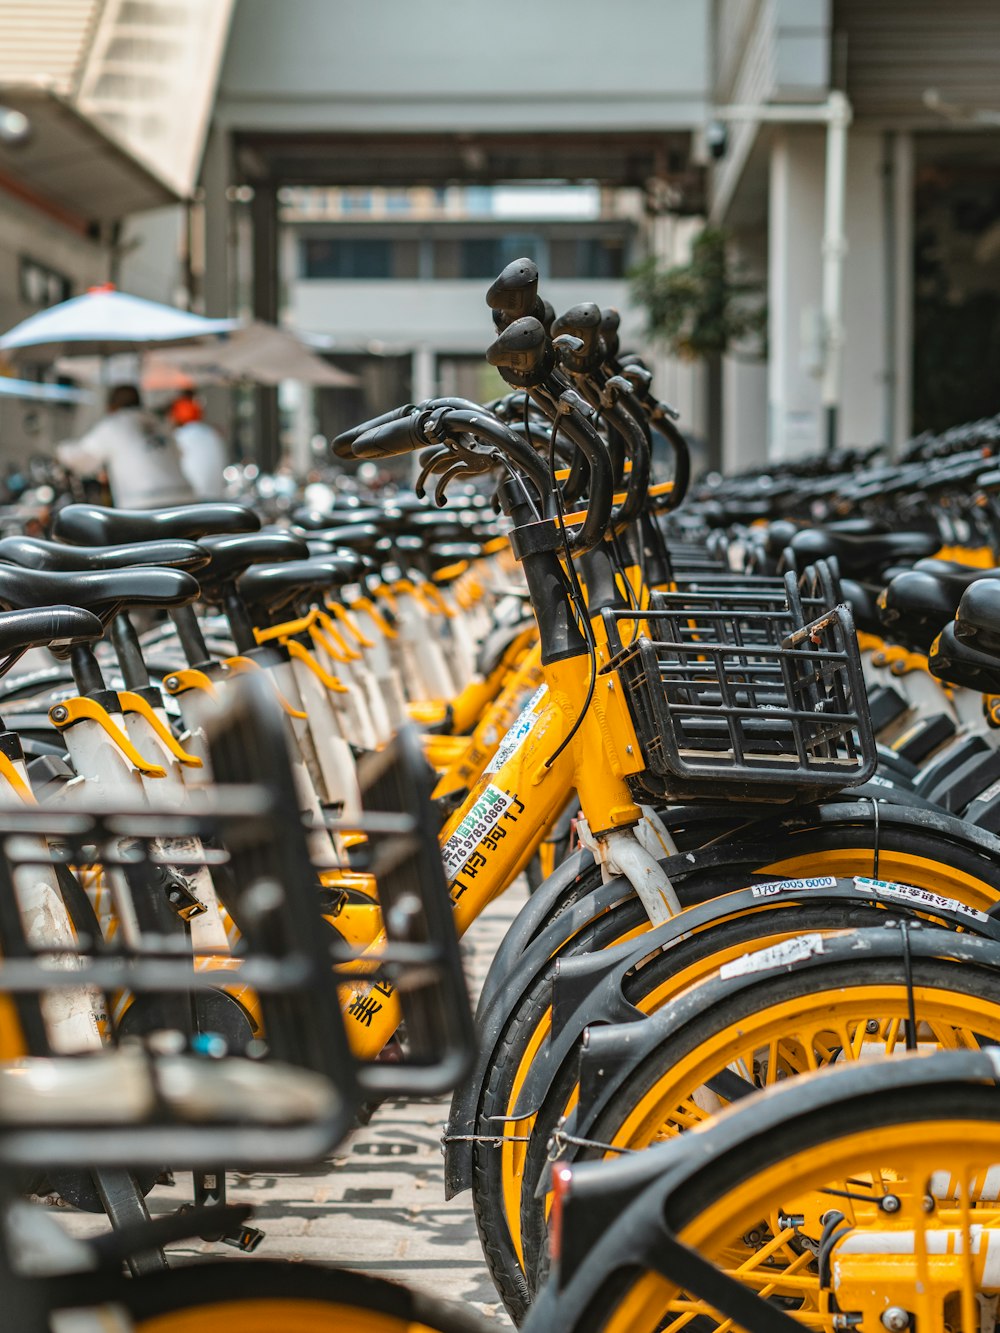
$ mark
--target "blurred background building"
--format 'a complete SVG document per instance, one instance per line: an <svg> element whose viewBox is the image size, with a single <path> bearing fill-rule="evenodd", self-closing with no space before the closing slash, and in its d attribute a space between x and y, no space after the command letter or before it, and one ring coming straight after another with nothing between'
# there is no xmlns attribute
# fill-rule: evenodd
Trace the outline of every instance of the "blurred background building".
<svg viewBox="0 0 1000 1333"><path fill-rule="evenodd" d="M496 387L481 358L491 334L484 288L507 259L530 253L557 308L585 298L620 307L629 343L644 342L644 313L630 301L628 271L648 253L678 264L705 222L725 228L733 255L767 292L768 360L730 351L717 374L654 349L659 389L727 467L820 448L831 428L822 393L832 348L843 346L833 431L841 443L900 442L914 431L1000 410L1000 82L1000 9L990 0L631 0L615 8L587 0L568 10L513 0L500 11L480 0L280 0L0 0L0 104L28 114L33 133L24 145L0 148L0 320L4 325L107 278L126 290L215 314L252 314L321 337L331 357L360 377L358 388L309 392L291 386L216 397L242 447L271 467L283 451L305 466L312 437L399 402L442 392L488 397ZM829 227L824 113L831 91L846 94L848 108L843 243ZM824 253L842 252L840 320L824 319ZM6 448L31 446L32 415L3 406Z"/></svg>

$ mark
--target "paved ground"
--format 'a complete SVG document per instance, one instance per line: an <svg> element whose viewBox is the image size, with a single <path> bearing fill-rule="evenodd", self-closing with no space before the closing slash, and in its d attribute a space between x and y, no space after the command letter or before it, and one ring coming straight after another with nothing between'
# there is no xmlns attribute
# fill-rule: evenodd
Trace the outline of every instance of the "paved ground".
<svg viewBox="0 0 1000 1333"><path fill-rule="evenodd" d="M450 1202L444 1201L441 1138L448 1110L448 1099L416 1103L394 1102L381 1106L368 1126L356 1132L329 1165L314 1172L228 1178L230 1200L254 1205L254 1223L267 1233L257 1253L261 1257L343 1263L478 1310L499 1328L512 1328L484 1266L468 1193ZM517 887L492 906L463 941L471 992L476 995L498 944L525 897ZM158 1188L148 1197L152 1212L170 1211L190 1198L189 1178L179 1173L175 1189ZM233 1248L200 1243L171 1250L182 1260L213 1253L240 1260ZM72 1214L71 1229L79 1233L93 1233L95 1220Z"/></svg>

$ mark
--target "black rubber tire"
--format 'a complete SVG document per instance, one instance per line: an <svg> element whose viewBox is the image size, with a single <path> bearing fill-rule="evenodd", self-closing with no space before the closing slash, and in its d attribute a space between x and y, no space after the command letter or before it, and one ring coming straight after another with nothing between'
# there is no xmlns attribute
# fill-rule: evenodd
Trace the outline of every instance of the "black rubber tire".
<svg viewBox="0 0 1000 1333"><path fill-rule="evenodd" d="M755 856L745 835L732 861L676 881L684 905L699 902L751 881L760 867L789 856L815 858L815 868L793 873L822 875L824 854L846 848L864 849L855 873L873 875L878 871L876 847L885 853L899 851L951 866L985 882L1000 900L1000 860L989 859L978 847L961 841L959 821L949 819L956 836L949 836L949 832L882 821L879 829L855 816L842 822L800 827L781 849L763 842ZM475 1133L489 1135L496 1133L496 1123L488 1117L506 1113L513 1074L538 1020L547 1007L551 973L556 958L605 948L646 919L636 897L630 895L593 923L568 938L551 943L551 964L518 1001L501 1037L479 1103ZM502 1301L515 1323L523 1321L533 1292L519 1263L503 1212L499 1152L489 1145L473 1144L473 1207L487 1265ZM554 905L546 922L557 921L578 898L583 881L600 878L596 867L589 867L579 880L567 886L567 897ZM767 872L774 878L782 872Z"/></svg>
<svg viewBox="0 0 1000 1333"><path fill-rule="evenodd" d="M623 992L626 999L636 1006L670 976L722 950L746 944L751 949L756 941L790 928L800 931L821 931L882 924L901 913L883 910L864 903L829 902L825 903L777 905L765 911L729 918L709 927L653 957L626 977ZM548 1143L577 1083L579 1047L568 1054L536 1118L526 1156L521 1201L521 1229L526 1279L533 1298L548 1274L547 1234L544 1201L534 1195L547 1163Z"/></svg>
<svg viewBox="0 0 1000 1333"><path fill-rule="evenodd" d="M616 1198L616 1210L601 1226L599 1203L595 1210L598 1240L587 1252L581 1270L586 1281L586 1302L575 1301L576 1318L567 1307L575 1294L571 1290L562 1304L557 1291L547 1292L543 1306L548 1326L562 1333L602 1333L619 1302L626 1297L636 1272L625 1259L630 1242L634 1245L637 1212L655 1197L658 1210L676 1236L700 1213L717 1205L727 1194L757 1174L798 1154L821 1149L840 1139L896 1125L933 1123L939 1121L997 1122L997 1089L972 1082L963 1084L958 1098L955 1083L881 1089L838 1098L837 1103L791 1113L793 1103L785 1102L785 1112L776 1120L773 1100L754 1097L731 1118L724 1145L714 1130L709 1130L704 1153L672 1159L671 1188L662 1201L657 1181L639 1194L632 1206L622 1211ZM654 1330L636 1329L634 1333L650 1333Z"/></svg>
<svg viewBox="0 0 1000 1333"><path fill-rule="evenodd" d="M148 1277L114 1284L106 1299L121 1302L137 1322L150 1319L204 1305L211 1306L255 1299L280 1299L347 1304L376 1315L386 1315L433 1329L438 1333L485 1333L489 1326L476 1314L381 1279L336 1268L300 1263L245 1259L200 1263ZM227 1333L222 1309L217 1333Z"/></svg>

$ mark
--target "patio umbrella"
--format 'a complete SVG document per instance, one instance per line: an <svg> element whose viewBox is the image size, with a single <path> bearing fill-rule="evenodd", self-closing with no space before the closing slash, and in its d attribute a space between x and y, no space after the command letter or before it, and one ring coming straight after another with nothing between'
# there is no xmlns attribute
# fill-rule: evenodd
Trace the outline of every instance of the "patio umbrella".
<svg viewBox="0 0 1000 1333"><path fill-rule="evenodd" d="M93 395L85 390L63 385L42 383L0 375L0 398L6 397L21 400L71 404L93 401Z"/></svg>
<svg viewBox="0 0 1000 1333"><path fill-rule="evenodd" d="M101 287L30 316L0 338L0 351L19 359L49 361L67 354L107 356L125 350L134 351L175 346L230 332L237 326L234 320L208 319L179 309L119 292L110 287Z"/></svg>
<svg viewBox="0 0 1000 1333"><path fill-rule="evenodd" d="M151 351L137 354L118 354L108 359L91 356L61 356L55 363L55 373L71 377L82 384L108 386L126 383L136 385L146 392L177 392L196 388L200 384L221 383L219 379L200 375L196 377L186 373L179 367L166 360L163 354Z"/></svg>
<svg viewBox="0 0 1000 1333"><path fill-rule="evenodd" d="M353 387L359 383L358 378L330 364L311 350L303 338L291 330L261 321L254 321L238 327L225 339L208 345L191 346L157 355L157 362L169 363L198 382L249 383L276 385L284 381L294 381L318 387Z"/></svg>

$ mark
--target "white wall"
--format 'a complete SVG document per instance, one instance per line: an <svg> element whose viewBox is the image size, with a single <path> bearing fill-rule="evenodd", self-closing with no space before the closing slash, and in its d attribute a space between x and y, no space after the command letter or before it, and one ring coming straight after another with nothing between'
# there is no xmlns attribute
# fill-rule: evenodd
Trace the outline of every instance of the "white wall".
<svg viewBox="0 0 1000 1333"><path fill-rule="evenodd" d="M170 304L183 304L182 248L185 221L183 207L176 206L147 212L127 219L122 232L119 271L119 285L122 290L148 299Z"/></svg>
<svg viewBox="0 0 1000 1333"><path fill-rule="evenodd" d="M448 352L484 352L493 336L490 312L484 301L488 280L383 281L311 279L289 282L286 305L290 324L299 331L332 335L341 349L364 351L372 341L383 344L385 352L404 352L420 344ZM543 293L558 312L583 299L618 308L623 313L622 342L633 346L641 340L642 321L639 313L627 306L627 283L617 281L584 280L546 280Z"/></svg>
<svg viewBox="0 0 1000 1333"><path fill-rule="evenodd" d="M71 280L76 295L107 278L107 259L101 248L86 238L9 195L0 192L0 331L5 331L36 311L36 307L25 304L20 297L19 264L22 255L58 271ZM72 435L76 428L77 414L73 408L31 404L5 398L0 401L0 466L34 453L50 453L52 443ZM14 364L13 369L20 373L21 364Z"/></svg>
<svg viewBox="0 0 1000 1333"><path fill-rule="evenodd" d="M258 0L238 0L221 81L219 113L223 121L245 128L375 129L570 130L676 127L697 123L709 83L708 52L709 0L635 0L613 13L602 0L576 0L572 6L540 6L536 0L509 0L500 10L485 0Z"/></svg>

